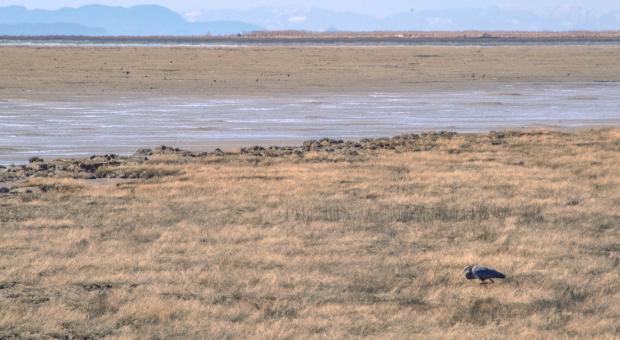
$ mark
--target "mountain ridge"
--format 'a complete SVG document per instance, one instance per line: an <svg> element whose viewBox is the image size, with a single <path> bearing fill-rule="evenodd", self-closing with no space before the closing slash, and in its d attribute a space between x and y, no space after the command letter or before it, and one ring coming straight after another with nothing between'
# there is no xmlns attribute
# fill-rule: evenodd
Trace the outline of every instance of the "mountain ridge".
<svg viewBox="0 0 620 340"><path fill-rule="evenodd" d="M200 14L191 12L191 19L195 21L224 19L239 20L261 26L271 30L298 30L327 31L331 30L354 31L362 30L367 31L401 30L414 31L455 31L472 30L491 31L504 30L537 31L545 30L558 31L583 30L620 30L620 11L612 11L601 15L577 8L560 10L546 14L538 14L526 10L508 9L496 6L481 8L466 8L401 12L383 17L376 17L372 15L330 11L318 8L302 9L287 9L268 7L260 7L248 10L225 10L205 11Z"/></svg>
<svg viewBox="0 0 620 340"><path fill-rule="evenodd" d="M73 35L96 36L178 36L231 35L265 30L270 31L291 30L325 32L346 31L466 31L470 30L487 31L535 31L620 30L620 10L597 14L578 8L566 8L547 14L538 14L524 10L507 9L496 6L481 8L467 8L402 12L383 17L376 17L372 15L333 11L317 8L306 9L263 7L246 10L220 10L193 12L183 15L160 5L140 5L128 7L93 4L75 8L65 7L55 10L28 9L22 6L0 7L0 35Z"/></svg>
<svg viewBox="0 0 620 340"><path fill-rule="evenodd" d="M178 13L164 7L155 5L142 5L127 7L94 4L74 8L64 7L57 10L31 10L21 6L0 7L0 35L49 35L53 34L74 35L135 36L158 35L203 35L212 34L217 35L243 33L263 29L259 26L231 20L217 20L205 22L189 22Z"/></svg>

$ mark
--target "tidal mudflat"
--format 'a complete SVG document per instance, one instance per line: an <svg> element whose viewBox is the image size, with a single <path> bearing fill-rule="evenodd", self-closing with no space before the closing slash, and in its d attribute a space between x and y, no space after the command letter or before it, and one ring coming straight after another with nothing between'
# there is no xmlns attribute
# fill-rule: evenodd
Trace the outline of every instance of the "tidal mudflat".
<svg viewBox="0 0 620 340"><path fill-rule="evenodd" d="M463 89L407 92L272 96L233 98L229 97L219 98L174 97L168 98L135 97L123 98L69 98L62 101L36 100L9 100L0 102L0 164L23 163L32 157L56 158L82 157L95 153L131 154L139 148L171 145L194 151L210 151L216 148L230 151L254 145L276 145L299 144L305 140L325 137L347 139L388 136L405 133L446 130L458 132L479 132L508 129L541 128L570 129L588 127L620 126L620 83L516 83L470 90Z"/></svg>
<svg viewBox="0 0 620 340"><path fill-rule="evenodd" d="M250 95L274 95L343 93L406 92L448 89L475 90L485 86L494 87L503 84L549 82L620 82L620 45L522 46L350 46L310 47L289 46L203 47L0 47L0 99L35 99L62 100L69 97L89 95L113 98L120 96L149 95L153 97L189 96L199 98L221 96L240 98Z"/></svg>
<svg viewBox="0 0 620 340"><path fill-rule="evenodd" d="M228 150L251 144L296 144L311 138L363 138L442 129L465 132L545 126L559 128L608 126L618 123L618 87L620 83L620 45L588 45L564 46L328 46L163 47L52 47L48 46L0 47L0 163L22 162L31 156L49 157L83 156L89 153L130 153L141 147L164 144L205 151L218 147Z"/></svg>

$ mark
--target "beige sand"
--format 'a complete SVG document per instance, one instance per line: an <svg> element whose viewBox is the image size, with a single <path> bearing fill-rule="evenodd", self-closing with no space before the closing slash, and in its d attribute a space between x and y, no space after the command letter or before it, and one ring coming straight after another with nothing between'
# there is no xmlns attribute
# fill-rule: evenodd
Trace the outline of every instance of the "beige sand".
<svg viewBox="0 0 620 340"><path fill-rule="evenodd" d="M199 48L183 47L167 48L143 47L0 47L0 97L5 98L37 98L48 97L61 98L74 95L160 95L220 96L263 95L278 93L302 93L421 90L425 89L482 87L511 82L620 81L620 46L540 46L464 47L281 47Z"/></svg>

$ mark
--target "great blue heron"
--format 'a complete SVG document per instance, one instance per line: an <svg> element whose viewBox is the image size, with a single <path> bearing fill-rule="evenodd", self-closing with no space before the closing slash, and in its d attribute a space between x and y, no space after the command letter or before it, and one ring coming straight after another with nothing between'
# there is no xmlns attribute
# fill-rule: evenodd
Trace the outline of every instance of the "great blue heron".
<svg viewBox="0 0 620 340"><path fill-rule="evenodd" d="M481 282L481 284L487 284L486 280L488 280L492 283L494 282L493 279L505 279L506 275L494 269L486 267L474 265L475 266L469 266L465 267L464 271L466 279L470 280L479 279Z"/></svg>

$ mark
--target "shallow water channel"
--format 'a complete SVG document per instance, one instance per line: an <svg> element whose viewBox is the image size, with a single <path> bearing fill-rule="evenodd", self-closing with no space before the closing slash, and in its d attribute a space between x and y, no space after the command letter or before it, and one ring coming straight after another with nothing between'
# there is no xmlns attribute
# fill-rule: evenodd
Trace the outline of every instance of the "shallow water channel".
<svg viewBox="0 0 620 340"><path fill-rule="evenodd" d="M351 139L394 135L404 133L444 130L463 132L481 132L493 130L538 127L574 128L593 126L620 126L620 83L537 83L503 85L485 89L382 93L329 93L318 95L288 95L265 97L221 98L149 98L141 97L105 98L65 98L53 101L0 100L0 164L23 163L32 155L47 158L84 156L96 153L131 153L139 148L164 144L194 150L210 150L214 148L233 149L241 146L295 144L308 139L324 137Z"/></svg>

